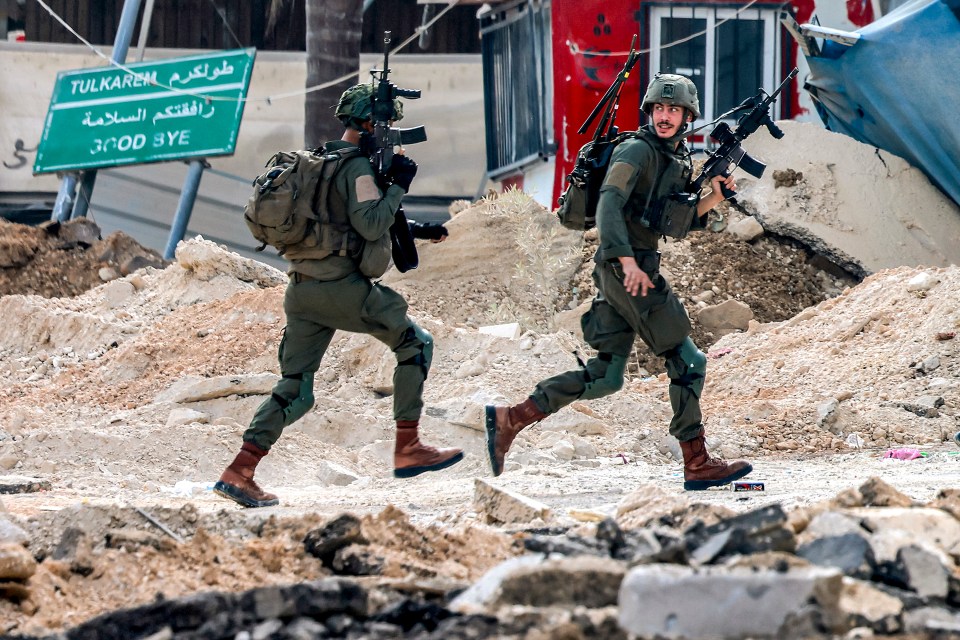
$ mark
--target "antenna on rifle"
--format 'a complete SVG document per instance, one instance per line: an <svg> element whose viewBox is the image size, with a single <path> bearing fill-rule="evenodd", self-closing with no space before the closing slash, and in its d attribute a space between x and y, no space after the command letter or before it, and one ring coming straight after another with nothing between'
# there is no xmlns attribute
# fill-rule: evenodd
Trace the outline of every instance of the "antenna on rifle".
<svg viewBox="0 0 960 640"><path fill-rule="evenodd" d="M595 141L615 135L616 131L614 124L622 87L639 58L639 53L635 48L638 35L634 34L631 42L630 51L623 68L578 131L579 135L585 133L597 116L603 111L603 115L592 139Z"/></svg>

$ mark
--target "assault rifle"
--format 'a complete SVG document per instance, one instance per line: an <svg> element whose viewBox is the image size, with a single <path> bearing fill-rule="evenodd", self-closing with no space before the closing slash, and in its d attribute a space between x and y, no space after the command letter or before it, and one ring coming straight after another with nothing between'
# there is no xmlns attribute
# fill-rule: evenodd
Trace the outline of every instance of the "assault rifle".
<svg viewBox="0 0 960 640"><path fill-rule="evenodd" d="M617 141L618 129L615 124L622 88L641 54L635 48L637 38L634 34L627 59L622 69L578 131L579 134L584 134L599 115L600 120L590 142L579 151L573 171L565 178L572 188L582 190L585 195L583 211L574 216L578 219L577 226L582 229L589 229L595 226L596 208L600 190L610 158Z"/></svg>
<svg viewBox="0 0 960 640"><path fill-rule="evenodd" d="M403 129L392 127L394 100L398 98L417 99L421 97L421 90L402 89L389 81L389 50L391 39L391 31L384 31L384 61L382 69L372 69L371 74L377 84L374 92L372 106L372 120L375 128L372 137L373 147L370 151L372 165L382 186L385 186L386 176L392 162L395 146L422 142L427 140L426 129L422 126ZM390 229L392 244L392 257L398 271L403 272L417 268L419 261L416 246L401 204L396 213L395 220Z"/></svg>
<svg viewBox="0 0 960 640"><path fill-rule="evenodd" d="M704 182L716 176L727 177L738 167L756 178L763 176L766 165L747 154L740 144L745 139L764 125L774 138L781 139L784 135L783 131L774 123L769 114L769 108L791 79L797 75L798 69L794 68L772 94L768 94L761 88L758 94L745 100L739 105L716 119L721 120L733 114L746 111L738 120L735 131L724 121L715 127L710 136L719 143L717 149L709 154L700 174L692 183L692 193L698 193ZM721 187L723 196L729 200L736 195L734 191Z"/></svg>

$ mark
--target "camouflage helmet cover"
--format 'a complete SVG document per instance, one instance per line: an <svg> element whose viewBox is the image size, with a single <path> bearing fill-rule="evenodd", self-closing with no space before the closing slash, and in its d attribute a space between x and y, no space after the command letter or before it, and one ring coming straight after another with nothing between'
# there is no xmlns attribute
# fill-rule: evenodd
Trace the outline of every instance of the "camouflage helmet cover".
<svg viewBox="0 0 960 640"><path fill-rule="evenodd" d="M653 105L657 103L681 106L691 111L696 119L701 116L696 86L693 81L683 75L660 73L658 72L651 81L644 95L641 110L648 114Z"/></svg>
<svg viewBox="0 0 960 640"><path fill-rule="evenodd" d="M374 90L372 84L357 84L344 91L336 107L335 116L348 126L359 128L360 123L371 119ZM400 121L403 116L402 102L394 98L393 121Z"/></svg>

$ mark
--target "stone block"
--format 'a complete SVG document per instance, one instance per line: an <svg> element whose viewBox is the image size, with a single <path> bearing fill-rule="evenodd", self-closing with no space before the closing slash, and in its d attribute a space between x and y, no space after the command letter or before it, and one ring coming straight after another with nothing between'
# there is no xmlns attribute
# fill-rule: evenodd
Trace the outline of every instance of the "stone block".
<svg viewBox="0 0 960 640"><path fill-rule="evenodd" d="M622 582L619 600L621 626L629 632L643 637L682 638L709 638L780 637L780 630L796 623L797 618L812 614L809 610L811 603L829 628L840 627L839 597L842 589L842 574L837 570L817 567L799 568L784 572L735 570L713 567L697 570L687 567L668 565L646 565L632 569Z"/></svg>
<svg viewBox="0 0 960 640"><path fill-rule="evenodd" d="M549 519L551 511L547 505L522 495L493 485L477 477L475 481L474 508L490 520L506 524L531 522L537 518L545 521Z"/></svg>

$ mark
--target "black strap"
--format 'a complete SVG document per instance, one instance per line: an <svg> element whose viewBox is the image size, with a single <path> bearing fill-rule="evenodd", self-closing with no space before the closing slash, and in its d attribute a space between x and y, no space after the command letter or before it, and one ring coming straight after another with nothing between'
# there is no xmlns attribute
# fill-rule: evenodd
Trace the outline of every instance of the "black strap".
<svg viewBox="0 0 960 640"><path fill-rule="evenodd" d="M642 136L637 138L642 140L648 144L654 152L657 170L658 172L653 185L648 193L647 199L644 206L644 210L641 215L649 209L651 199L653 195L657 190L664 174L669 165L668 161L662 169L659 169L660 161L660 152L651 141Z"/></svg>

